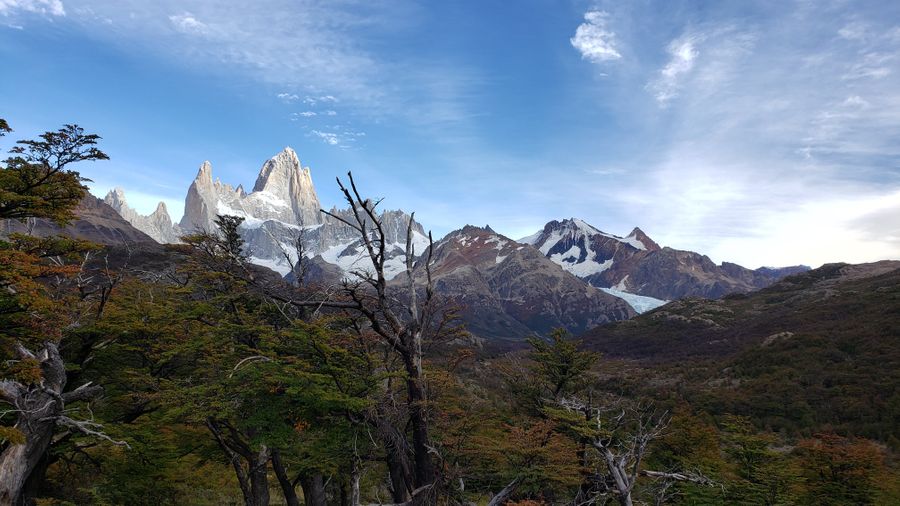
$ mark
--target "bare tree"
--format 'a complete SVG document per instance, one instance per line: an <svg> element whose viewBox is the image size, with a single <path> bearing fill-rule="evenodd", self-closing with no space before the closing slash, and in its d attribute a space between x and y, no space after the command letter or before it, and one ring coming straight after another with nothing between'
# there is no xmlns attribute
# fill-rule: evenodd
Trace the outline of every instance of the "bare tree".
<svg viewBox="0 0 900 506"><path fill-rule="evenodd" d="M412 434L412 447L414 462L414 481L416 489L432 484L436 478L430 453L427 408L427 393L422 365L423 357L423 342L425 335L432 327L434 293L431 272L433 242L430 232L428 250L424 260L425 284L424 297L420 300L416 285L413 233L414 213L410 217L407 228L405 255L408 300L403 305L388 293L388 282L385 272L387 239L376 209L380 201L365 199L360 195L352 175L348 171L349 189L338 177L337 182L351 210L351 218L347 219L322 210L326 214L352 228L358 233L372 266L372 271L361 269L354 272L359 279L356 283L346 282L343 287L344 295L350 300L337 306L357 311L365 317L373 331L401 358L406 374L407 403ZM333 301L325 304L334 306Z"/></svg>
<svg viewBox="0 0 900 506"><path fill-rule="evenodd" d="M591 401L585 402L575 398L564 398L559 401L560 407L583 416L587 423L585 427L589 433L588 442L596 457L596 470L590 477L590 486L582 488L575 502L579 504L594 504L600 499L611 496L623 506L632 506L634 490L639 478L643 476L661 480L664 485L661 489L661 497L665 497L666 484L675 481L688 481L711 486L716 485L713 481L698 473L657 471L642 469L642 463L648 452L651 442L663 436L670 419L668 412L658 413L650 403L628 403L618 400L604 406L594 406Z"/></svg>
<svg viewBox="0 0 900 506"><path fill-rule="evenodd" d="M404 374L405 397L401 410L384 403L366 416L366 422L383 443L390 476L392 498L396 503L429 501L434 498L436 476L433 458L435 449L429 440L428 399L423 362L425 345L439 334L450 334L446 320L454 318L455 312L442 310L435 297L431 272L433 240L429 232L427 249L419 257L414 244L414 214L410 216L406 229L406 242L403 254L405 269L405 285L389 284L386 269L389 241L377 208L380 202L361 197L352 174L348 172L348 185L337 178L337 183L349 207L348 213L335 214L322 209L323 213L353 230L363 251L362 258L368 260L365 266L352 271L354 279L345 279L339 286L324 290L314 290L304 286L287 293L276 287L260 287L286 317L286 307L303 310L329 308L347 311L364 322L357 330L360 336L373 333L393 357L397 359ZM302 248L303 239L298 236L297 245ZM407 438L407 429L411 434L411 442ZM284 254L290 264L290 255ZM298 250L298 258L304 255Z"/></svg>
<svg viewBox="0 0 900 506"><path fill-rule="evenodd" d="M15 349L17 359L38 364L42 377L35 383L27 384L10 379L0 381L0 401L11 407L5 412L16 416L15 428L22 436L17 444L8 444L0 455L0 504L16 504L22 500L21 494L26 481L49 447L58 428L100 438L118 445L127 446L124 441L116 441L104 433L101 425L91 420L77 420L70 417L71 411L67 406L78 401L89 401L102 394L102 388L88 383L68 392L64 392L67 382L65 364L54 341L46 341L38 351L32 351L17 343Z"/></svg>

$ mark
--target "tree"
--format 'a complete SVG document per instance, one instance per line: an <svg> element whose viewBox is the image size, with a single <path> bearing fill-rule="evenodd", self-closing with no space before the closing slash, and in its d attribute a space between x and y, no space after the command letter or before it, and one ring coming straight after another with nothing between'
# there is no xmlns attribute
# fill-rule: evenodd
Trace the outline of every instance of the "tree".
<svg viewBox="0 0 900 506"><path fill-rule="evenodd" d="M266 294L277 291L275 285L285 286L246 263L248 254L238 231L242 218L230 216L217 216L217 230L185 236L181 250L189 254L175 276L180 282L168 288L161 304L176 304L159 314L183 338L164 341L151 360L154 369L165 372L164 407L171 422L206 428L235 476L247 506L261 506L269 503L269 475L273 471L288 504L299 504L295 488L302 485L307 504L325 505L327 476L352 472L357 431L369 404L369 393L378 384L367 370L366 357L346 348L348 323L335 318L306 319L305 312L291 310L273 302Z"/></svg>
<svg viewBox="0 0 900 506"><path fill-rule="evenodd" d="M433 494L436 477L429 434L428 399L423 363L423 343L435 337L445 328L442 316L446 315L436 304L431 272L433 244L429 233L429 247L417 263L413 243L414 214L410 216L404 253L406 282L402 297L389 289L385 268L387 242L385 232L376 209L380 202L363 198L357 189L352 173L348 173L349 188L338 178L337 183L350 207L350 217L346 218L321 210L326 214L348 226L356 232L371 263L371 269L359 269L355 271L356 281L347 281L341 286L342 299L300 300L288 301L297 306L326 307L349 310L363 317L369 327L400 360L406 375L406 406L412 435L413 475L412 480L417 501ZM397 473L404 473L402 459L394 463ZM404 489L395 499L401 502L409 497ZM417 283L417 273L422 282Z"/></svg>
<svg viewBox="0 0 900 506"><path fill-rule="evenodd" d="M596 354L579 350L579 342L567 338L566 332L560 329L554 331L549 342L538 338L530 339L531 380L515 381L517 388L537 415L556 424L556 430L569 437L578 444L573 460L582 470L582 482L575 499L576 503L593 503L610 496L624 506L632 505L636 486L641 476L661 480L690 481L710 485L712 481L697 473L644 470L643 465L653 442L661 438L669 422L668 412L658 412L651 403L623 399L616 396L602 395L592 386L594 380L592 369L598 358Z"/></svg>
<svg viewBox="0 0 900 506"><path fill-rule="evenodd" d="M75 125L67 125L55 132L47 132L41 135L39 140L21 140L10 150L11 156L4 160L0 169L0 219L14 219L23 221L28 218L47 218L62 224L72 219L74 208L84 196L86 187L81 183L88 180L68 167L73 163L92 160L105 160L109 157L95 146L100 137L94 134L85 134L82 128ZM0 131L10 131L5 121L0 126Z"/></svg>
<svg viewBox="0 0 900 506"><path fill-rule="evenodd" d="M883 466L883 456L881 451L873 442L863 439L846 438L832 433L822 433L800 441L797 450L805 479L806 494L803 503L832 505L845 504L874 504L875 480Z"/></svg>
<svg viewBox="0 0 900 506"><path fill-rule="evenodd" d="M47 452L58 429L98 437L120 445L127 445L122 441L115 441L102 431L102 426L92 419L80 420L74 417L73 404L95 398L103 391L99 386L88 383L69 389L66 365L59 350L68 325L77 324L80 318L79 307L93 303L92 290L79 291L77 276L84 269L85 255L96 246L66 238L37 238L16 234L0 241L0 334L5 365L0 383L0 401L9 407L2 414L3 419L12 421L12 425L3 427L4 446L0 455L0 504L23 503L23 487ZM20 141L0 168L0 219L46 218L63 223L73 216L73 209L84 194L83 178L67 166L78 161L107 159L106 155L93 146L99 136L85 135L80 127L67 124L62 130L44 133L39 141ZM9 132L8 126L4 120L0 125L0 133Z"/></svg>

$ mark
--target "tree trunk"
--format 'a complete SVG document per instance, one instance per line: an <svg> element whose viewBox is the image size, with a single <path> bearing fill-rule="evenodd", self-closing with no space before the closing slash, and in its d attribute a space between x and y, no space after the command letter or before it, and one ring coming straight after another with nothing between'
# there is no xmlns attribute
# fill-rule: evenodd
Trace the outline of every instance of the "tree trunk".
<svg viewBox="0 0 900 506"><path fill-rule="evenodd" d="M272 452L272 464L274 472L278 480L282 490L287 506L300 506L300 502L293 484L288 477L282 461L281 460L280 451L275 448Z"/></svg>
<svg viewBox="0 0 900 506"><path fill-rule="evenodd" d="M270 500L269 493L269 487L267 469L269 458L269 452L265 445L262 445L259 451L249 463L249 474L251 493L253 502L251 506L268 506Z"/></svg>
<svg viewBox="0 0 900 506"><path fill-rule="evenodd" d="M58 456L52 456L49 446L44 454L30 474L24 486L21 496L22 504L31 504L38 495L46 477L47 469L54 463L59 460ZM60 440L55 443L59 444Z"/></svg>
<svg viewBox="0 0 900 506"><path fill-rule="evenodd" d="M358 459L354 458L351 465L350 488L350 506L360 506L360 472Z"/></svg>
<svg viewBox="0 0 900 506"><path fill-rule="evenodd" d="M406 437L398 432L391 426L385 423L386 427L383 427L385 443L385 458L389 473L391 488L392 501L397 504L403 503L408 500L413 489L412 480L407 457L405 450L396 439Z"/></svg>
<svg viewBox="0 0 900 506"><path fill-rule="evenodd" d="M412 427L412 442L415 465L415 484L416 488L431 484L434 480L434 472L428 446L429 441L428 434L428 427L425 400L425 394L422 384L422 379L412 361L407 361L407 368L408 377L407 382L409 410L409 414Z"/></svg>
<svg viewBox="0 0 900 506"><path fill-rule="evenodd" d="M613 478L618 492L617 499L621 506L632 506L631 489L627 474L623 470L616 461L615 457L609 449L600 445L596 445L606 461L608 471Z"/></svg>
<svg viewBox="0 0 900 506"><path fill-rule="evenodd" d="M49 447L55 428L55 422L51 421L42 422L32 419L16 426L24 433L26 440L25 444L9 445L0 455L0 505L24 504L23 490L25 483ZM20 417L20 419L34 417Z"/></svg>
<svg viewBox="0 0 900 506"><path fill-rule="evenodd" d="M18 410L15 428L22 432L25 437L24 444L9 444L0 455L0 505L21 504L24 500L23 493L24 485L49 448L56 426L57 417L62 414L64 407L62 392L66 384L65 366L55 343L47 342L36 356L19 345L17 352L21 358L39 359L42 377L41 384L25 386L11 381L3 381L2 390L3 400Z"/></svg>
<svg viewBox="0 0 900 506"><path fill-rule="evenodd" d="M326 497L325 492L324 479L322 475L319 474L301 478L301 484L304 495L304 501L307 506L326 506Z"/></svg>

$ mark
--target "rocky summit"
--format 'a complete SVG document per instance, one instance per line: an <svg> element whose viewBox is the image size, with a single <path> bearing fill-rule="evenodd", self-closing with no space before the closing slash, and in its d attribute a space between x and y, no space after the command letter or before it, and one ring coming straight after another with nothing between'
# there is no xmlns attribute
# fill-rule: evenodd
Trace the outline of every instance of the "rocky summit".
<svg viewBox="0 0 900 506"><path fill-rule="evenodd" d="M707 256L693 252L661 247L637 227L629 235L622 237L604 232L578 218L548 222L541 231L519 240L535 247L550 260L596 287L663 300L672 300L687 296L717 298L729 293L753 291L766 286L789 274L809 270L804 266L781 268L763 268L752 270L728 262L717 265Z"/></svg>
<svg viewBox="0 0 900 506"><path fill-rule="evenodd" d="M123 190L117 187L109 192L102 200L120 214L124 219L159 243L174 243L179 242L179 238L182 234L180 227L173 223L164 202L159 202L155 211L148 216L141 215L127 204Z"/></svg>

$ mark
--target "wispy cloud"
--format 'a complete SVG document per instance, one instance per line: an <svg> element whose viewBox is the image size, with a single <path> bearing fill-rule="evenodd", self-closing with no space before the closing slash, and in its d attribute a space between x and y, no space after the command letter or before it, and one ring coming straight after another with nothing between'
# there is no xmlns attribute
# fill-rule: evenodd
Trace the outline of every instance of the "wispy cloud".
<svg viewBox="0 0 900 506"><path fill-rule="evenodd" d="M344 149L348 149L362 137L366 136L366 132L351 130L346 128L342 129L339 125L331 125L329 131L324 131L316 129L309 130L309 135L317 138L326 144Z"/></svg>
<svg viewBox="0 0 900 506"><path fill-rule="evenodd" d="M659 71L659 76L647 85L647 89L651 91L656 99L662 106L670 100L677 96L681 83L681 79L693 69L695 61L699 54L697 47L700 37L693 35L686 35L672 41L667 48L669 59L665 66Z"/></svg>
<svg viewBox="0 0 900 506"><path fill-rule="evenodd" d="M340 139L337 133L329 132L325 132L317 130L311 130L310 133L320 139L327 144L334 146L340 145Z"/></svg>
<svg viewBox="0 0 900 506"><path fill-rule="evenodd" d="M325 95L321 96L308 96L304 97L303 102L309 105L314 106L320 103L337 103L338 99L331 95Z"/></svg>
<svg viewBox="0 0 900 506"><path fill-rule="evenodd" d="M29 12L49 16L65 16L66 12L63 4L61 0L0 0L0 15L9 16L13 14L17 11Z"/></svg>
<svg viewBox="0 0 900 506"><path fill-rule="evenodd" d="M654 71L646 87L652 100L665 108L660 134L666 138L650 162L643 161L611 196L663 244L706 252L716 261L729 260L752 266L777 263L819 263L831 261L865 261L900 256L900 243L892 239L900 228L900 213L889 212L900 207L900 175L893 168L900 167L900 149L894 140L900 136L900 63L893 55L900 54L900 41L890 38L891 27L878 26L872 19L857 19L852 25L830 11L804 27L784 23L782 18L769 18L756 25L734 26L728 18L719 23L690 24L683 35L665 44L667 59ZM866 234L861 233L860 224L866 222Z"/></svg>
<svg viewBox="0 0 900 506"><path fill-rule="evenodd" d="M584 14L585 22L578 26L575 34L570 40L571 45L580 52L583 58L595 63L600 63L620 59L622 55L617 48L617 42L615 33L608 29L609 14L604 11L590 10Z"/></svg>
<svg viewBox="0 0 900 506"><path fill-rule="evenodd" d="M209 33L210 28L207 24L200 21L192 14L188 12L169 16L169 19L175 28L182 33L198 35L205 35Z"/></svg>

